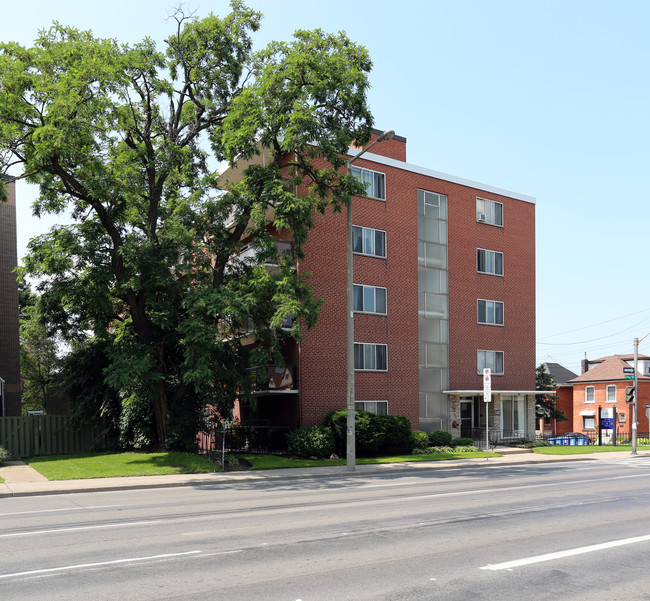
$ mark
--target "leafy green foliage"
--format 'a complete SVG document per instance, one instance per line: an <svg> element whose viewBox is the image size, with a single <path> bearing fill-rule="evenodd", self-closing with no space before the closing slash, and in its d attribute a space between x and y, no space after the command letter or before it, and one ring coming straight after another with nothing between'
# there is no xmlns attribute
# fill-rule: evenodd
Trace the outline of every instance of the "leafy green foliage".
<svg viewBox="0 0 650 601"><path fill-rule="evenodd" d="M453 439L452 442L451 446L455 447L464 446L474 446L474 439L470 437L459 437L461 438Z"/></svg>
<svg viewBox="0 0 650 601"><path fill-rule="evenodd" d="M210 403L223 418L230 417L236 395L245 400L251 393L250 366L281 362L282 320L293 318L290 335L297 338L316 322L321 302L313 296L304 275L295 269L317 210L338 209L362 186L342 169L350 143L367 143L373 122L365 100L371 63L366 51L342 34L298 30L291 42L274 42L259 52L253 52L251 34L259 28L261 15L235 0L225 18L189 19L178 12L177 25L162 53L151 39L131 46L56 23L41 32L31 49L12 43L0 44L0 172L21 167L19 177L39 186L40 194L33 208L36 214L70 212L74 221L32 241L24 269L39 281L39 310L67 342L101 341L106 359L99 382L117 390L122 409L119 420L124 442L139 449L152 445L192 449L202 406ZM213 167L222 160L236 169L237 177L218 176ZM241 344L243 330L254 332L257 342L253 348ZM276 237L293 241L290 253L279 253ZM93 393L94 404L106 408L114 402ZM263 267L266 261L280 266L272 272ZM245 163L263 152L264 160ZM241 257L246 247L253 260Z"/></svg>
<svg viewBox="0 0 650 601"><path fill-rule="evenodd" d="M0 466L4 465L6 462L10 460L11 456L10 452L5 448L1 446L0 447Z"/></svg>
<svg viewBox="0 0 650 601"><path fill-rule="evenodd" d="M427 448L429 444L429 438L427 433L419 430L412 430L411 433L411 447L413 451L418 450L423 450Z"/></svg>
<svg viewBox="0 0 650 601"><path fill-rule="evenodd" d="M389 415L377 415L379 425L383 433L383 437L379 451L386 454L395 453L407 453L411 451L411 431L411 424L409 419L403 416Z"/></svg>
<svg viewBox="0 0 650 601"><path fill-rule="evenodd" d="M333 432L325 426L313 425L299 428L290 432L288 436L288 450L290 454L299 457L329 457L333 454L335 449Z"/></svg>
<svg viewBox="0 0 650 601"><path fill-rule="evenodd" d="M448 447L452 447L452 436L449 432L442 430L437 430L429 433L429 442L432 447L441 447L443 446Z"/></svg>
<svg viewBox="0 0 650 601"><path fill-rule="evenodd" d="M360 410L355 411L355 433L356 453L360 456L369 456L376 455L381 447L383 441L384 435L378 416L373 413ZM333 431L337 453L343 456L346 452L347 420L347 410L337 410L329 413L326 417L326 423Z"/></svg>
<svg viewBox="0 0 650 601"><path fill-rule="evenodd" d="M544 395L535 395L536 403L535 407L537 417L543 417L553 419L557 421L566 421L569 419L564 411L557 409L558 396L554 394L548 394ZM536 390L545 391L554 390L558 387L553 376L548 372L543 363L536 368Z"/></svg>

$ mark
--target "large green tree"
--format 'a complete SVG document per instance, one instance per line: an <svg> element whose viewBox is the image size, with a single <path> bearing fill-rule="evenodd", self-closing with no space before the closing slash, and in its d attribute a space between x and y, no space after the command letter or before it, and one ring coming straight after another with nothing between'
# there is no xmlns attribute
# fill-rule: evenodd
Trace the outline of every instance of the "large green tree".
<svg viewBox="0 0 650 601"><path fill-rule="evenodd" d="M559 397L555 394L536 395L536 413L537 417L554 419L557 421L566 421L569 419L565 412L557 408ZM554 376L547 370L544 364L540 364L536 369L536 390L541 391L554 391L557 387Z"/></svg>
<svg viewBox="0 0 650 601"><path fill-rule="evenodd" d="M315 212L331 205L338 210L360 185L345 175L343 155L352 142L367 143L373 122L365 100L371 63L366 51L342 34L332 35L319 31L297 31L290 42L274 42L260 52L253 52L251 34L259 28L260 14L233 0L229 15L193 19L177 13L172 34L161 51L150 38L131 46L56 23L40 33L31 49L12 43L0 44L0 172L11 170L40 188L35 214L70 212L74 221L32 241L25 269L39 280L40 308L61 335L74 342L92 336L107 342L105 381L118 390L128 411L152 422L158 445L192 440L201 405L209 401L227 415L237 394L250 391L246 368L278 358L282 320L293 317L292 336L314 324L320 304L295 268ZM228 183L218 176L218 164L249 163L238 182ZM255 326L258 343L253 349L240 345L237 334L246 322ZM294 251L280 254L273 235L290 231ZM244 241L257 261L237 260ZM281 266L274 273L259 266L268 258ZM262 148L270 153L270 160L253 160Z"/></svg>

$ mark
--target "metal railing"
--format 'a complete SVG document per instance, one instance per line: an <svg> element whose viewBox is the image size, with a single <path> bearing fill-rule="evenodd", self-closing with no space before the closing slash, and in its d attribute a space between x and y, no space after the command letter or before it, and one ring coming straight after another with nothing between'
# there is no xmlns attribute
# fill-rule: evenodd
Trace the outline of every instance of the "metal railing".
<svg viewBox="0 0 650 601"><path fill-rule="evenodd" d="M533 441L534 436L527 435L525 430L510 430L490 429L488 434L490 447L493 448L498 446L515 447L520 444ZM474 446L480 449L486 449L486 435L485 428L472 428L472 437L474 440Z"/></svg>
<svg viewBox="0 0 650 601"><path fill-rule="evenodd" d="M235 453L286 455L288 451L287 436L294 427L284 426L228 426L224 427L216 423L207 434L200 435L198 441L200 453L210 456L215 453L221 453L224 448L226 452Z"/></svg>

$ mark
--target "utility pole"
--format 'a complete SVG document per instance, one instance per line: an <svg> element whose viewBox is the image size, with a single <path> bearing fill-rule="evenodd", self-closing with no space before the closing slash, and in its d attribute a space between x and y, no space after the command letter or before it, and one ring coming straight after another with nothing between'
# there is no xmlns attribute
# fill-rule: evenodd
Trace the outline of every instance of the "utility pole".
<svg viewBox="0 0 650 601"><path fill-rule="evenodd" d="M637 407L639 394L638 389L638 353L639 339L635 337L634 342L634 396L632 406L633 404L632 433L632 455L637 455L637 420L638 412Z"/></svg>

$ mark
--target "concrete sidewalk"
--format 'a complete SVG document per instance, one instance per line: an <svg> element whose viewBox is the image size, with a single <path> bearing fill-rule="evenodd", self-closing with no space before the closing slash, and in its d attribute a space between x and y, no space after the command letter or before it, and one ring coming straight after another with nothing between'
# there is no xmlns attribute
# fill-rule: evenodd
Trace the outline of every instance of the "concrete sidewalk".
<svg viewBox="0 0 650 601"><path fill-rule="evenodd" d="M50 481L23 462L11 462L0 470L0 476L6 480L0 484L0 498L9 497L64 494L74 493L190 486L212 487L236 483L304 479L333 476L350 478L380 473L414 473L425 470L435 470L473 468L487 468L574 461L617 460L650 457L650 451L639 452L635 457L628 452L610 452L581 455L544 455L515 449L496 449L502 457L481 458L366 465L357 465L355 472L348 472L346 466L331 466L307 468L294 468L240 472L218 472L198 474L182 474Z"/></svg>

